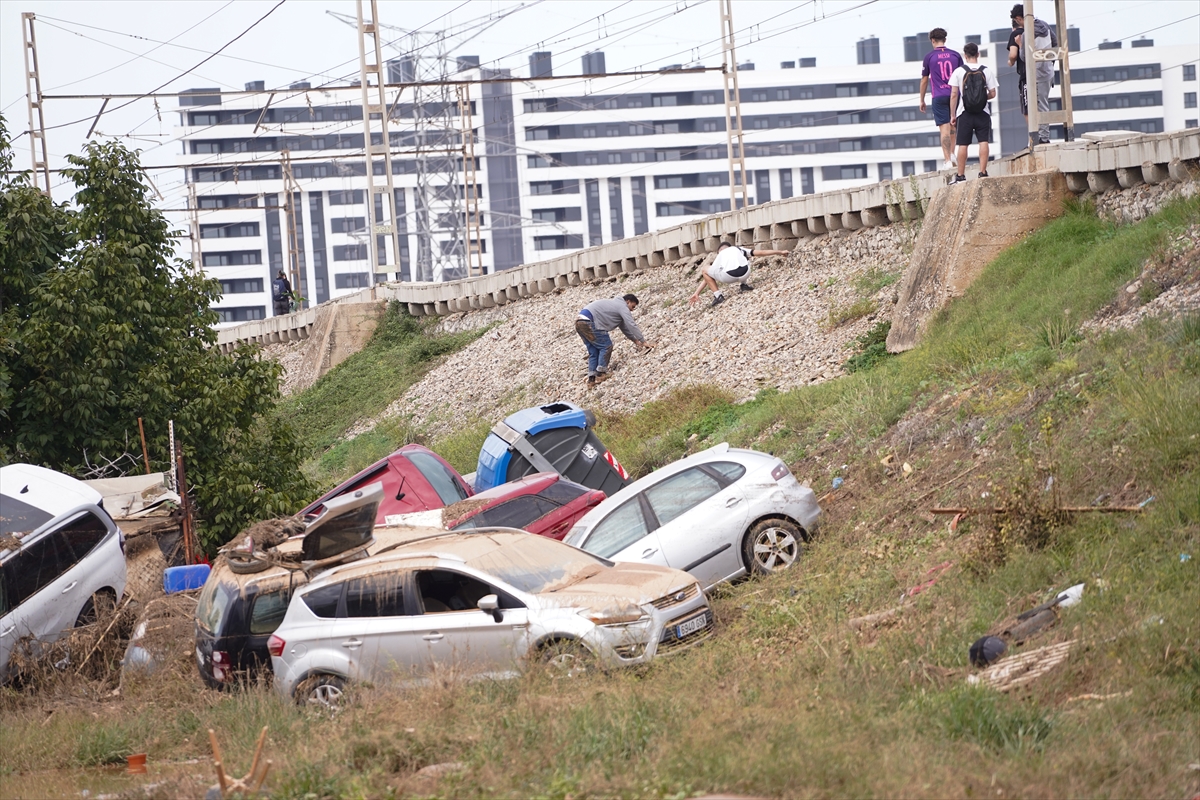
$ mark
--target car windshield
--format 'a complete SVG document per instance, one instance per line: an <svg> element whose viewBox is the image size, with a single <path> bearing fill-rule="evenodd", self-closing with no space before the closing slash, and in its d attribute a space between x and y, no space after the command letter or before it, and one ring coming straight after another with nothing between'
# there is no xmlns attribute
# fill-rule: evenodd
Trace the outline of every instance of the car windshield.
<svg viewBox="0 0 1200 800"><path fill-rule="evenodd" d="M239 591L236 585L225 583L215 580L210 580L202 590L198 603L196 613L197 622L210 633L219 634L222 621L230 604Z"/></svg>
<svg viewBox="0 0 1200 800"><path fill-rule="evenodd" d="M572 548L550 539L532 535L508 537L488 537L501 546L470 557L465 561L468 565L522 591L533 594L557 591L599 573L603 568L612 566L612 562Z"/></svg>

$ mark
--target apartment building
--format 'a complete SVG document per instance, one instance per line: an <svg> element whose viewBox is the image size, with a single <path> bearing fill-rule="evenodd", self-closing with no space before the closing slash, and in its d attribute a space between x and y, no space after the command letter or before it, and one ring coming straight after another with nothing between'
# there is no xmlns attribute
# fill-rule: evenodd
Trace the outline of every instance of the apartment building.
<svg viewBox="0 0 1200 800"><path fill-rule="evenodd" d="M461 219L469 189L454 172L464 163L458 140L438 157L451 182L432 190L413 153L423 129L405 88L389 114L400 247L394 254L381 236L378 263L370 266L361 89L321 89L302 84L269 93L259 81L237 95L199 89L180 94L180 112L188 180L193 186L198 255L206 273L220 280L225 294L216 306L223 324L263 318L271 313L270 280L289 261L282 151L287 149L295 188L292 198L299 275L292 279L307 305L359 290L373 280L445 280L463 277L464 248ZM460 56L454 79L471 82L468 127L474 131L480 233L470 241L469 263L489 273L730 209L724 94L721 74L674 65L646 78L605 74L603 53L589 53L554 77L553 56L535 52L526 77L479 68L478 59ZM770 66L745 62L739 68L749 203L753 204L933 171L941 165L940 145L932 117L918 110L920 59L930 46L922 33L905 38L905 63L880 64L877 37L857 42L857 65L826 67L807 57ZM1071 55L1076 136L1101 129L1158 132L1197 126L1196 47L1156 47L1147 39L1128 46L1110 45ZM981 61L997 71L1001 88L993 109L1002 154L1023 150L1028 136L1017 104L1015 71L1006 64L1006 28L966 39L981 44ZM460 125L457 108L436 111ZM373 174L382 182L383 160L376 155ZM406 67L393 61L393 80L401 80ZM434 221L418 234L420 213ZM1077 50L1077 30L1068 37Z"/></svg>

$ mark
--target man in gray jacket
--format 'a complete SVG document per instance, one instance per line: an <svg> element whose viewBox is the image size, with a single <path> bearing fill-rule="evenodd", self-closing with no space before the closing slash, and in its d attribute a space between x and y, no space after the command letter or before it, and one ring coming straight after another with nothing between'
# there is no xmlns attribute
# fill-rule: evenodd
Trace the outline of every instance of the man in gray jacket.
<svg viewBox="0 0 1200 800"><path fill-rule="evenodd" d="M1029 104L1024 47L1025 21L1023 4L1015 4L1011 10L1010 15L1013 29L1008 41L1008 64L1017 68L1018 88L1022 113L1028 121ZM1038 113L1050 112L1049 94L1054 82L1055 61L1042 61L1035 65L1036 82L1035 93ZM1058 40L1054 30L1041 19L1034 19L1034 49L1048 49L1058 47ZM1050 142L1050 124L1039 124L1039 143L1046 144Z"/></svg>
<svg viewBox="0 0 1200 800"><path fill-rule="evenodd" d="M632 311L640 304L634 293L625 295L591 302L581 310L575 322L575 329L587 348L588 356L588 386L592 387L609 377L609 362L613 345L609 332L619 327L626 337L642 348L648 349L654 346L645 340L644 335L632 317Z"/></svg>

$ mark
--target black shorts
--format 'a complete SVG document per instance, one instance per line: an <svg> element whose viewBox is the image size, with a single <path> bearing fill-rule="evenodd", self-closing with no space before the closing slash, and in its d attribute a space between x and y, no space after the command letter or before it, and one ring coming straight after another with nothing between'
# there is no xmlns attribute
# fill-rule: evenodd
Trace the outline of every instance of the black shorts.
<svg viewBox="0 0 1200 800"><path fill-rule="evenodd" d="M972 136L979 143L990 142L991 134L991 115L985 111L975 112L964 111L957 120L956 145L965 146L972 144Z"/></svg>

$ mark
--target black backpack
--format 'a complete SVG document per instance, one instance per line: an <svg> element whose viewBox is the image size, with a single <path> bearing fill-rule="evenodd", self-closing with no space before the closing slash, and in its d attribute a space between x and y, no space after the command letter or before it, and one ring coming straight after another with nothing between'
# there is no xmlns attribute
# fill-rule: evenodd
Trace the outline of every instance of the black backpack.
<svg viewBox="0 0 1200 800"><path fill-rule="evenodd" d="M974 113L982 112L986 108L988 100L988 92L987 81L983 71L985 67L981 66L974 70L964 65L965 74L962 80L962 99L965 111Z"/></svg>

